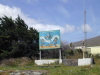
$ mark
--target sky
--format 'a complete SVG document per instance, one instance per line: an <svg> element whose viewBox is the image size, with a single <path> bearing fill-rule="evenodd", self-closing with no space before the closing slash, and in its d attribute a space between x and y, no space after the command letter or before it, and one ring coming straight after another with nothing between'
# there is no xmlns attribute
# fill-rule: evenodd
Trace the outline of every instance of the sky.
<svg viewBox="0 0 100 75"><path fill-rule="evenodd" d="M9 17L12 17L12 19L17 19L15 18L19 15L25 22L29 27L32 27L36 29L40 32L41 31L56 30L60 30L61 32L61 39L62 41L70 43L70 42L74 42L82 40L84 40L84 32L83 34L84 26L84 11L86 8L86 23L85 27L87 32L87 38L91 38L100 35L100 9L100 0L0 0L0 17L3 17L5 15Z"/></svg>

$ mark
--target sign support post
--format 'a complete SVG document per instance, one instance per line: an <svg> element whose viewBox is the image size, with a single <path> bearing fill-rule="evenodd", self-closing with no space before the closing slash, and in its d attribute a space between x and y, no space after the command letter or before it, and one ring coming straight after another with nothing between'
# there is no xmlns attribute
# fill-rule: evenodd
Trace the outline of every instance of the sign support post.
<svg viewBox="0 0 100 75"><path fill-rule="evenodd" d="M61 53L61 47L59 50L59 64L63 63L62 62Z"/></svg>
<svg viewBox="0 0 100 75"><path fill-rule="evenodd" d="M39 51L40 49L39 56L40 61L39 59L38 64L44 64L48 63L46 64L55 62L57 61L56 60L51 60L53 61L49 60L51 61L47 60L46 59L44 63L42 59L41 61L41 51L44 50L48 49L46 50L51 49L58 49L59 51L59 60L58 58L57 62L58 60L60 64L62 63L61 54L61 47L60 34L60 30L54 30L50 31L43 31L39 32Z"/></svg>
<svg viewBox="0 0 100 75"><path fill-rule="evenodd" d="M40 61L41 59L41 49L39 55L40 53Z"/></svg>

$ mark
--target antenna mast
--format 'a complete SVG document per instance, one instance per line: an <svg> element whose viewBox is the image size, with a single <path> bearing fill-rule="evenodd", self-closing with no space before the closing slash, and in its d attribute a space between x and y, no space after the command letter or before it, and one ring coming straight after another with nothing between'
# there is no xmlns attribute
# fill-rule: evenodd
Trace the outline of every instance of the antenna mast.
<svg viewBox="0 0 100 75"><path fill-rule="evenodd" d="M87 44L86 39L87 41L87 32L86 19L86 8L84 11L84 46L83 44L84 48L83 53L83 58L85 58L85 53Z"/></svg>

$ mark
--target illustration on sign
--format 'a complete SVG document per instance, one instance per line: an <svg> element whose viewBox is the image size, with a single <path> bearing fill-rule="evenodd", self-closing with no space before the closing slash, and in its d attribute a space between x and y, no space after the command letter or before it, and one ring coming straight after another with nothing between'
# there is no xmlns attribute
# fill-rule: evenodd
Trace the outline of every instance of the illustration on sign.
<svg viewBox="0 0 100 75"><path fill-rule="evenodd" d="M47 31L41 32L39 34L39 49L49 49L60 48L60 30L55 30L51 31Z"/></svg>

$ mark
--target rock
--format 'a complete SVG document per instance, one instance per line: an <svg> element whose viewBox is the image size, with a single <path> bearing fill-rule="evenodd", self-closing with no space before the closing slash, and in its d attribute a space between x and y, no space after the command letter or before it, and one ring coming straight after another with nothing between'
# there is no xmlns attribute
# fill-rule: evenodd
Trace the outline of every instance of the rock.
<svg viewBox="0 0 100 75"><path fill-rule="evenodd" d="M0 70L0 72L5 72L2 70Z"/></svg>
<svg viewBox="0 0 100 75"><path fill-rule="evenodd" d="M33 72L34 75L42 75L44 73L38 72Z"/></svg>
<svg viewBox="0 0 100 75"><path fill-rule="evenodd" d="M63 59L62 62L64 65L71 66L78 66L78 59Z"/></svg>
<svg viewBox="0 0 100 75"><path fill-rule="evenodd" d="M45 73L41 71L42 72L38 71L34 71L30 70L28 71L16 71L9 74L12 75L42 75ZM45 74L46 75L46 72Z"/></svg>
<svg viewBox="0 0 100 75"><path fill-rule="evenodd" d="M14 72L10 73L10 75L21 75L21 73L19 72Z"/></svg>

